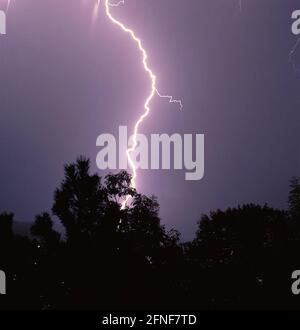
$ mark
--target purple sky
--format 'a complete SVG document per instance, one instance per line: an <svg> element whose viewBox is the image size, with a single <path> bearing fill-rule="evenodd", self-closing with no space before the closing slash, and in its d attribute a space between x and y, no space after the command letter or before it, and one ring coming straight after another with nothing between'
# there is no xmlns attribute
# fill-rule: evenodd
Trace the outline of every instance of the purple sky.
<svg viewBox="0 0 300 330"><path fill-rule="evenodd" d="M161 206L161 215L168 228L175 227L183 233L185 239L192 237L201 214L217 208L222 208L248 202L265 203L278 207L286 207L289 177L299 174L299 132L300 74L295 73L289 61L289 53L297 39L291 32L291 12L300 8L298 0L243 0L243 10L239 11L239 0L127 0L126 5L113 10L114 15L133 28L143 41L149 54L151 66L158 77L158 87L161 92L171 94L184 100L184 112L179 112L177 107L157 98L152 104L153 112L141 130L145 133L205 133L205 178L197 182L184 181L184 171L144 171L139 173L138 184L141 192L158 195ZM7 35L0 38L0 145L1 151L0 174L0 210L14 211L18 220L32 221L35 214L51 209L53 192L63 177L63 164L83 154L91 158L94 172L96 170L96 137L102 133L116 133L120 125L128 125L129 130L142 110L144 99L149 90L149 83L140 63L140 55L131 40L115 26L100 12L97 21L92 25L93 0L13 0L7 18ZM294 58L300 65L300 48ZM0 0L2 8L7 1Z"/></svg>

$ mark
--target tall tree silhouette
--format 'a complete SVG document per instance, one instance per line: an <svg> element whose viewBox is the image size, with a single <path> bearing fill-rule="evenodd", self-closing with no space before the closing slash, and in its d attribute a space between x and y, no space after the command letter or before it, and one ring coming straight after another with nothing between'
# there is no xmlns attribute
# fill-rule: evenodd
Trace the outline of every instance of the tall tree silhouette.
<svg viewBox="0 0 300 330"><path fill-rule="evenodd" d="M56 190L54 199L53 212L61 221L65 228L67 236L70 241L76 241L82 236L89 236L94 228L102 219L108 200L105 190L101 183L101 178L97 175L90 175L89 172L90 165L88 160L82 157L77 160L76 164L65 165L65 177L59 189Z"/></svg>

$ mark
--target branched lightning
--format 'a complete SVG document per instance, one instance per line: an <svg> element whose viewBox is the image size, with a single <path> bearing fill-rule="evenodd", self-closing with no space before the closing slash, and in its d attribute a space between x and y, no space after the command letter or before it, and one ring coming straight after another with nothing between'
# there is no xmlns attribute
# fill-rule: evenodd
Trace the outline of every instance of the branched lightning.
<svg viewBox="0 0 300 330"><path fill-rule="evenodd" d="M148 55L146 50L143 46L143 44L140 38L138 38L135 32L113 16L111 12L111 7L117 7L121 5L125 4L125 0L120 0L113 3L108 0L102 0L104 3L105 11L106 15L112 23L119 27L122 31L128 34L136 45L138 49L142 56L142 63L145 71L149 77L151 84L151 89L149 94L145 101L144 106L144 111L135 123L133 133L133 142L131 147L126 150L127 157L130 167L132 170L131 187L136 189L137 169L133 159L131 155L136 149L138 144L137 139L140 126L151 111L150 104L156 94L161 98L166 99L170 102L168 103L178 104L181 111L183 108L183 104L181 100L174 99L173 96L168 95L164 95L159 92L156 85L157 80L156 76L150 67L148 63ZM96 2L94 14L97 13L101 3L101 0L95 0ZM124 208L131 196L127 196L125 200L122 204L122 208ZM7 0L6 13L8 11L12 0Z"/></svg>
<svg viewBox="0 0 300 330"><path fill-rule="evenodd" d="M120 0L119 2L115 3L110 3L109 1L109 6L114 7L118 7L120 5L125 4L125 0Z"/></svg>
<svg viewBox="0 0 300 330"><path fill-rule="evenodd" d="M126 150L128 162L132 170L131 187L136 189L137 170L136 166L131 156L132 152L136 150L138 144L137 139L138 134L140 126L151 111L150 104L155 95L157 95L162 98L168 99L170 103L174 103L179 104L181 110L183 109L183 105L181 100L175 100L172 96L166 95L161 94L158 90L156 84L157 80L156 76L150 67L148 63L148 56L147 52L143 46L141 39L137 37L136 33L114 17L111 12L110 7L117 7L126 1L122 0L116 3L112 3L108 0L104 0L105 10L106 15L110 20L114 24L120 28L123 32L127 33L136 44L142 56L142 63L145 71L149 77L151 84L151 88L150 93L146 100L144 104L144 111L140 117L139 117L134 126L133 137L133 145ZM122 205L122 208L124 208L130 198L128 195ZM97 0L97 5L99 8L100 0Z"/></svg>

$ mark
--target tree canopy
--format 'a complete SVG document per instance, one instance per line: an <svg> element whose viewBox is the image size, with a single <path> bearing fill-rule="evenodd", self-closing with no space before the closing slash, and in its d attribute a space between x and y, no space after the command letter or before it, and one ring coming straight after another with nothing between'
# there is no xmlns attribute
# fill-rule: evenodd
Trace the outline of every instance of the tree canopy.
<svg viewBox="0 0 300 330"><path fill-rule="evenodd" d="M52 214L45 212L37 215L31 229L30 237L19 236L13 232L14 215L10 213L0 213L0 265L7 273L10 291L3 308L48 309L131 308L270 308L274 307L281 308L296 307L296 302L290 291L290 275L298 266L300 242L300 182L298 178L292 178L287 210L276 210L267 205L263 206L252 204L214 211L200 217L194 240L182 243L180 233L174 229L167 231L160 218L157 197L140 194L130 186L131 177L126 171L101 177L97 174L90 174L90 160L80 156L76 162L65 166L64 178L54 194ZM120 206L129 194L131 200L125 208ZM58 221L63 227L65 232L57 232L56 225ZM276 288L276 299L273 293Z"/></svg>

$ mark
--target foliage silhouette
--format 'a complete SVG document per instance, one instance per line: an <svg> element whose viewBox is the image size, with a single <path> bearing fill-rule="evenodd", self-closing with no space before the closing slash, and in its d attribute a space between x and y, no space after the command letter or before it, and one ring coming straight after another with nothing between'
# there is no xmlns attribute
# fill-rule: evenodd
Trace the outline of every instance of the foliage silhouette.
<svg viewBox="0 0 300 330"><path fill-rule="evenodd" d="M36 216L36 219L34 223L31 228L31 234L34 236L38 237L41 243L42 244L49 247L50 248L59 244L60 239L61 235L56 231L53 228L53 222L49 214L47 213L43 213L40 215Z"/></svg>
<svg viewBox="0 0 300 330"><path fill-rule="evenodd" d="M9 213L0 214L0 268L7 272L9 295L0 298L1 309L143 309L147 308L164 309L178 308L189 309L243 309L298 308L297 299L291 293L291 272L299 268L300 246L300 184L297 178L292 178L288 211L276 210L270 207L250 204L213 212L202 216L198 223L195 239L190 242L181 243L180 233L174 229L168 230L160 223L158 198L143 196L130 187L130 175L124 171L117 174L109 174L103 179L96 174L90 174L90 161L81 156L76 162L65 166L64 179L54 195L53 218L46 212L37 216L31 228L31 238L13 234L14 215ZM54 230L54 221L60 221L65 230L65 237ZM120 207L127 195L131 195L131 202L124 208Z"/></svg>
<svg viewBox="0 0 300 330"><path fill-rule="evenodd" d="M291 216L295 219L300 219L300 182L299 178L295 177L293 177L290 181L290 187L291 189L289 195L289 208Z"/></svg>

